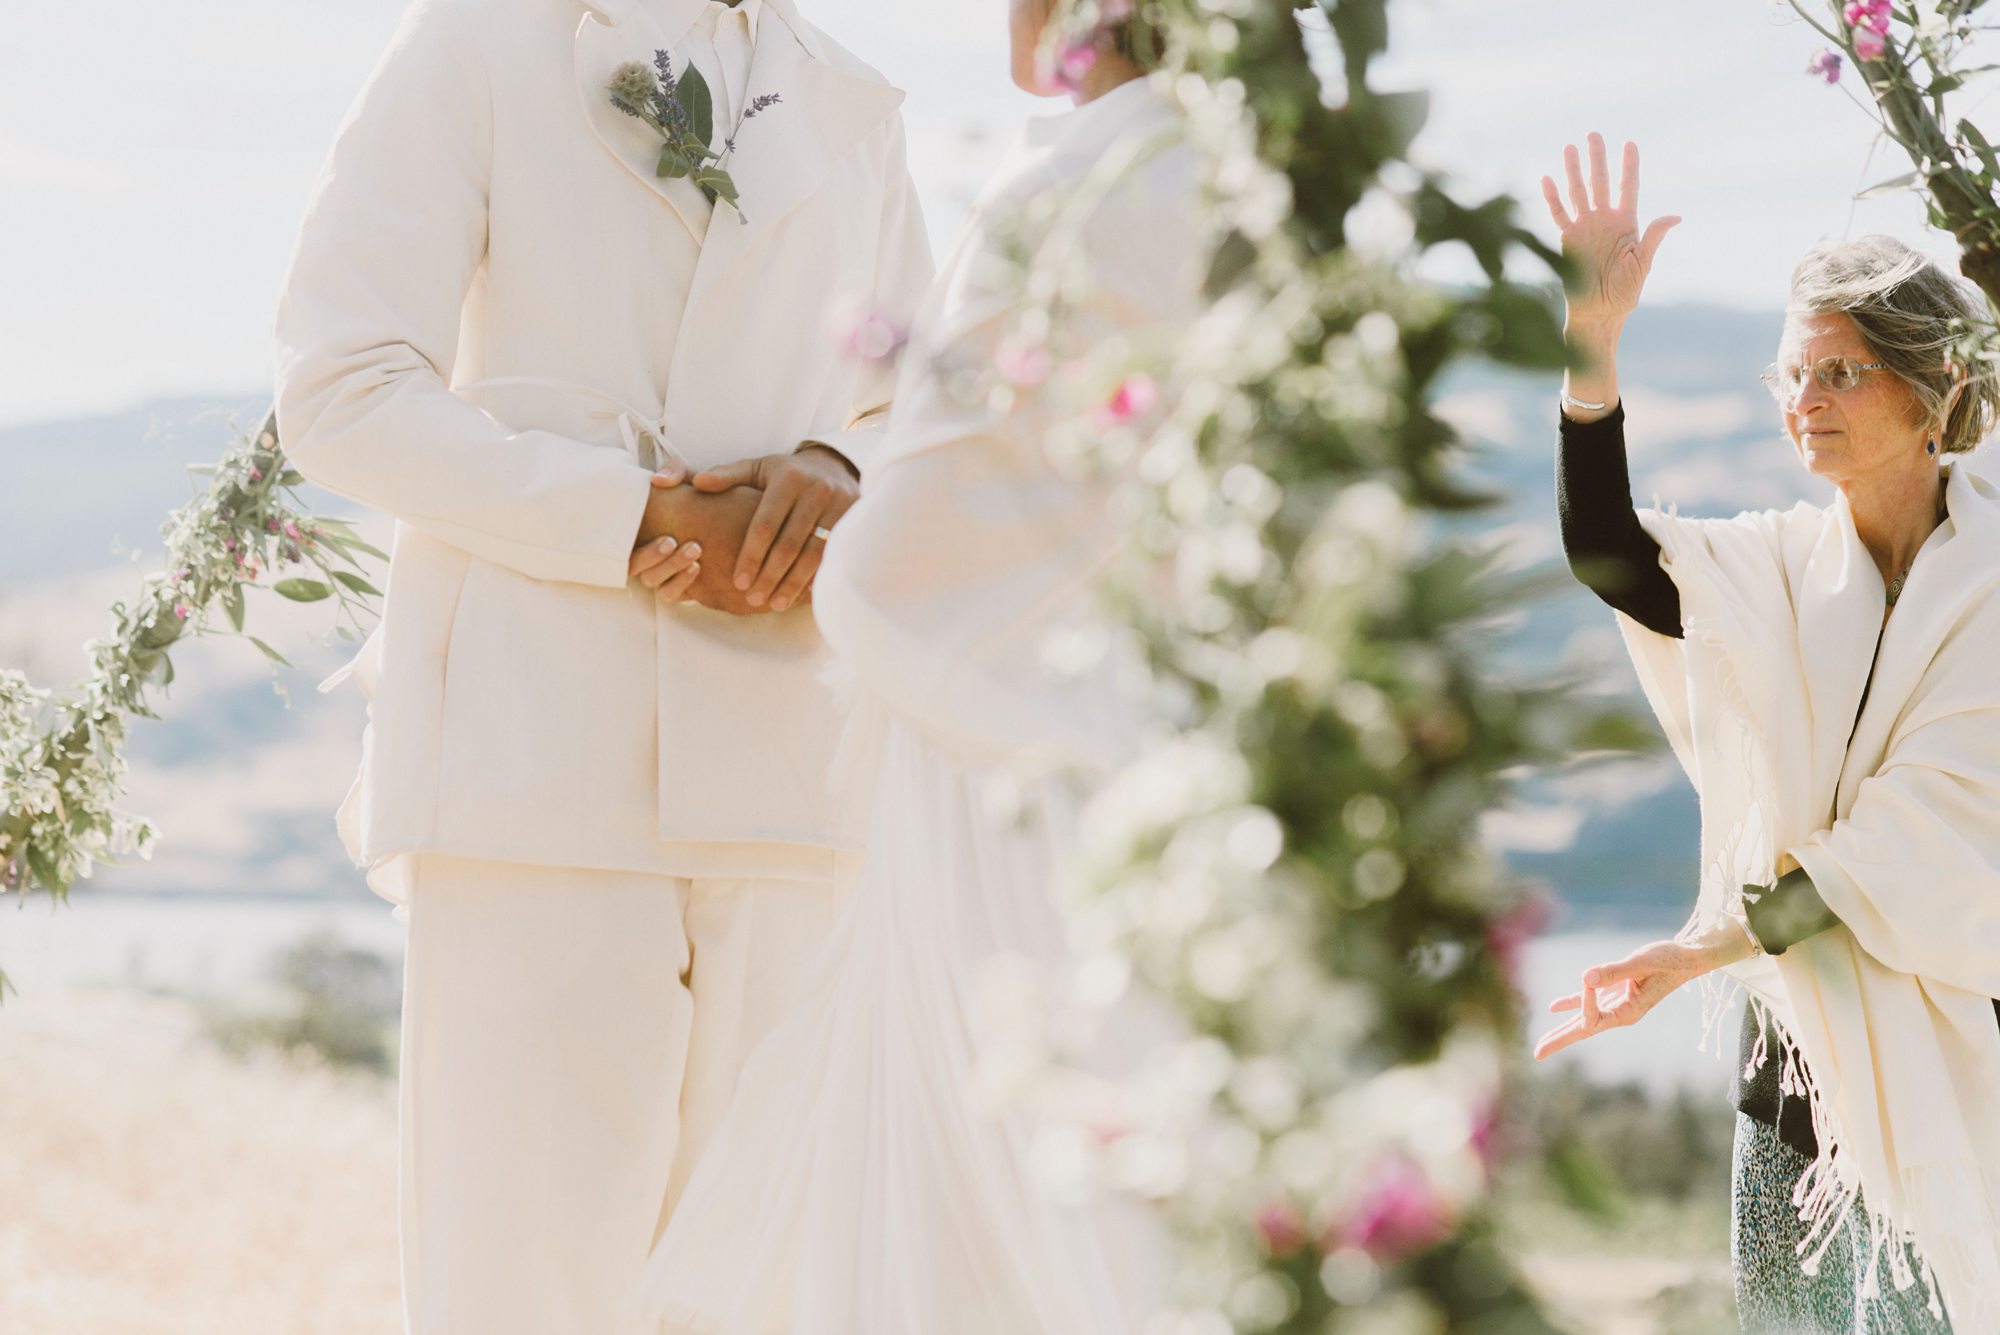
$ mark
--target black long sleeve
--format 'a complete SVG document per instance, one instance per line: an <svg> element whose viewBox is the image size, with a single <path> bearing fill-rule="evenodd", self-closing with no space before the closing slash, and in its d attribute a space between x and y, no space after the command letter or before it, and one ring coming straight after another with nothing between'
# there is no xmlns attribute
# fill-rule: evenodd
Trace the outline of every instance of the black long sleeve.
<svg viewBox="0 0 2000 1335"><path fill-rule="evenodd" d="M1595 423L1579 423L1559 414L1557 501L1563 546L1572 572L1604 602L1656 633L1681 638L1681 600L1671 578L1659 565L1659 546L1639 523L1632 502L1624 435L1623 403Z"/></svg>
<svg viewBox="0 0 2000 1335"><path fill-rule="evenodd" d="M1560 416L1557 491L1562 540L1571 571L1602 601L1656 633L1682 638L1681 601L1671 577L1659 566L1659 544L1640 526L1632 503L1622 404L1596 423L1579 423ZM1811 1158L1818 1147L1804 1098L1784 1098L1779 1087L1778 1038L1774 1028L1767 1034L1746 1007L1739 1038L1742 1059L1732 1077L1732 1102L1739 1111L1776 1129L1784 1142ZM1761 1067L1744 1074L1760 1041L1772 1055Z"/></svg>

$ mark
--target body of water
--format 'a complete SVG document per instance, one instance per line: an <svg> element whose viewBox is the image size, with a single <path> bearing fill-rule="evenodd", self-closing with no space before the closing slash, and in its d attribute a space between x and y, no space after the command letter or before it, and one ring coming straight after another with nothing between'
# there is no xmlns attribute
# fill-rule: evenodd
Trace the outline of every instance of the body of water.
<svg viewBox="0 0 2000 1335"><path fill-rule="evenodd" d="M401 964L405 930L385 901L231 896L173 896L90 893L56 909L43 897L22 901L0 914L0 967L23 994L38 988L120 988L240 1003L267 987L276 957L305 937L328 932L348 945L373 951ZM1598 1036L1550 1059L1551 1068L1575 1062L1596 1081L1639 1082L1658 1092L1689 1084L1717 1090L1727 1085L1729 1062L1699 1048L1700 1010L1698 991L1689 987L1663 1001L1640 1025ZM1527 1043L1565 1018L1545 1013L1549 998L1573 991L1584 967L1617 959L1664 932L1593 929L1554 933L1532 944L1524 959L1530 1004ZM1733 1052L1733 1020L1721 1030Z"/></svg>

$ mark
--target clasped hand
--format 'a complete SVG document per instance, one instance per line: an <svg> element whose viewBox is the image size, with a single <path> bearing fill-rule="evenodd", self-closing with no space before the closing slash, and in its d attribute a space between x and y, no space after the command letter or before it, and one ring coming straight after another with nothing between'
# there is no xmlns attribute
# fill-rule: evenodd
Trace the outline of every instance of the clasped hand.
<svg viewBox="0 0 2000 1335"><path fill-rule="evenodd" d="M747 459L689 477L677 461L654 473L653 489L628 571L666 602L686 601L738 615L784 610L808 598L825 547L819 531L832 528L859 497L859 482L843 459L828 447L809 445L794 452Z"/></svg>

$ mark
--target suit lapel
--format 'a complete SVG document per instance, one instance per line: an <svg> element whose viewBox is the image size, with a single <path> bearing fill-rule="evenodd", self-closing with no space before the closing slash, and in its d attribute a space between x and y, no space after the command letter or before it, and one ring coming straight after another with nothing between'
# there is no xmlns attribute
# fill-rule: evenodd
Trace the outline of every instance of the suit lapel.
<svg viewBox="0 0 2000 1335"><path fill-rule="evenodd" d="M574 42L574 69L578 95L585 115L598 141L638 182L668 205L699 245L703 241L707 204L700 191L686 180L665 180L655 174L660 140L648 125L613 106L606 86L619 65L636 59L650 64L656 49L673 50L686 36L706 0L666 0L658 22L638 0L591 0L579 23Z"/></svg>
<svg viewBox="0 0 2000 1335"><path fill-rule="evenodd" d="M704 240L689 299L690 313L719 279L738 263L767 231L818 190L833 167L849 148L893 114L904 99L901 91L835 67L788 0L765 0L745 95L746 105L761 95L775 94L782 100L739 128L736 148L725 164L738 189L741 211L719 203Z"/></svg>

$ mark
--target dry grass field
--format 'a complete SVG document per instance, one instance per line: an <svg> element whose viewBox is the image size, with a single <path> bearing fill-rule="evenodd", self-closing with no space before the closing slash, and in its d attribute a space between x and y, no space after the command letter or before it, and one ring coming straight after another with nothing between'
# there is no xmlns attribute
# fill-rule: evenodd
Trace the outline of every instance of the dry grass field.
<svg viewBox="0 0 2000 1335"><path fill-rule="evenodd" d="M396 1273L394 1085L387 1080L324 1069L271 1055L234 1058L216 1047L187 1002L126 992L31 988L0 1005L0 1335L396 1335L401 1330ZM1706 1235L1684 1241L1685 1220L1616 1243L1542 1202L1526 1210L1513 1234L1527 1245L1526 1270L1561 1325L1582 1335L1708 1335L1732 1329L1726 1264Z"/></svg>
<svg viewBox="0 0 2000 1335"><path fill-rule="evenodd" d="M0 1331L10 1335L394 1335L398 1330L395 1218L395 1110L393 1085L266 1058L238 1061L215 1049L186 1005L136 995L30 991L0 1005Z"/></svg>

